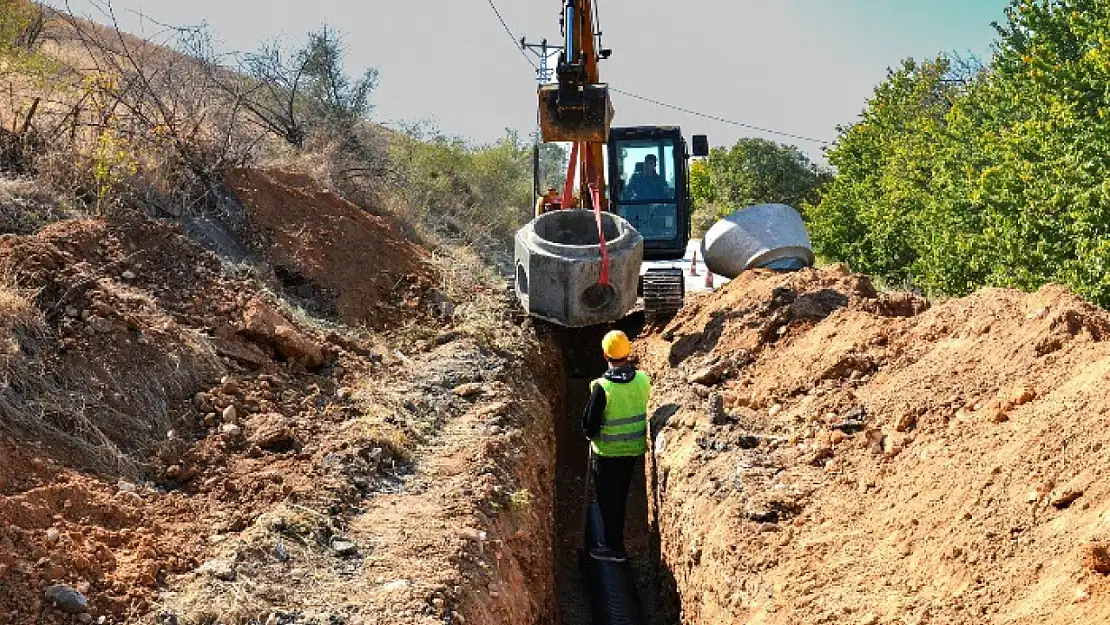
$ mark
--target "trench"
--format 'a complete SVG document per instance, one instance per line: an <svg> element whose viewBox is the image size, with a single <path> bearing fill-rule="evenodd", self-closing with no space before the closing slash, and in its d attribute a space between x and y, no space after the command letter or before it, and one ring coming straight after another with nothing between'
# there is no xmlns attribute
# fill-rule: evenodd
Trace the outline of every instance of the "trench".
<svg viewBox="0 0 1110 625"><path fill-rule="evenodd" d="M554 535L555 591L556 625L597 625L591 614L590 577L587 570L588 558L584 551L587 496L588 444L581 431L581 413L589 394L589 382L603 374L607 367L600 350L601 338L612 328L603 326L575 329L547 326L547 332L562 358L564 387L560 406L556 406L556 453ZM678 625L677 591L672 577L662 567L658 534L650 520L649 501L654 491L645 470L636 470L631 488L625 528L626 545L644 625ZM643 331L644 323L643 314L629 316L614 326L634 339ZM650 452L644 462L650 467Z"/></svg>

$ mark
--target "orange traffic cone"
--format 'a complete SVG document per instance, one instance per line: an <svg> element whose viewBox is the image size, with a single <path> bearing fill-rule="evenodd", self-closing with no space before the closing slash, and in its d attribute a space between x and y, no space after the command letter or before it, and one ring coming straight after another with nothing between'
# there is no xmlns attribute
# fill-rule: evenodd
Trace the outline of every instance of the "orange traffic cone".
<svg viewBox="0 0 1110 625"><path fill-rule="evenodd" d="M705 279L705 287L709 289L714 289L714 274L707 268Z"/></svg>
<svg viewBox="0 0 1110 625"><path fill-rule="evenodd" d="M697 254L696 250L693 254L693 256L689 272L689 276L696 276L698 275L696 267L697 263Z"/></svg>

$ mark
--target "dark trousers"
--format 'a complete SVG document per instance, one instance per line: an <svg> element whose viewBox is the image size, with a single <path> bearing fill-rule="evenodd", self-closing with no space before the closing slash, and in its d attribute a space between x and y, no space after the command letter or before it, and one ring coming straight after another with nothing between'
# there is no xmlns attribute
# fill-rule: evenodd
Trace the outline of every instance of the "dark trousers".
<svg viewBox="0 0 1110 625"><path fill-rule="evenodd" d="M594 480L597 498L604 525L606 546L611 549L624 551L624 530L629 490L631 482L639 457L601 457L595 455L593 465Z"/></svg>

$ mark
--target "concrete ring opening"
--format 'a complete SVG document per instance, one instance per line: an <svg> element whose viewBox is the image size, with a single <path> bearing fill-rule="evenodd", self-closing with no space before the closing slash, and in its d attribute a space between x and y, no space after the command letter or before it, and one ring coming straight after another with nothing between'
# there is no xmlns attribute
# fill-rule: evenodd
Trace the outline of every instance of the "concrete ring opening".
<svg viewBox="0 0 1110 625"><path fill-rule="evenodd" d="M595 214L591 211L583 210L568 210L549 213L535 223L535 233L539 238L559 245L580 246L595 246L600 244ZM611 214L602 213L602 228L607 242L612 242L620 236L619 226Z"/></svg>
<svg viewBox="0 0 1110 625"><path fill-rule="evenodd" d="M616 303L618 298L615 290L611 285L605 284L597 283L587 288L581 295L582 304L588 309L592 311L601 311L606 309Z"/></svg>

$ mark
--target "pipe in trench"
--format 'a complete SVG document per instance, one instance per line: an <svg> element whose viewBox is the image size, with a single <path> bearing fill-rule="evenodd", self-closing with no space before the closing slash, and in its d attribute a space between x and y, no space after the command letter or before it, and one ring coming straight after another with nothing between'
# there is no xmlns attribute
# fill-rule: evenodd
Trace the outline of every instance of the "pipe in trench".
<svg viewBox="0 0 1110 625"><path fill-rule="evenodd" d="M591 549L602 541L604 534L604 527L599 505L594 501L588 506L585 535L586 541L583 565L586 569L594 625L644 625L644 620L635 585L632 567L627 561L619 563L595 560L588 555Z"/></svg>

